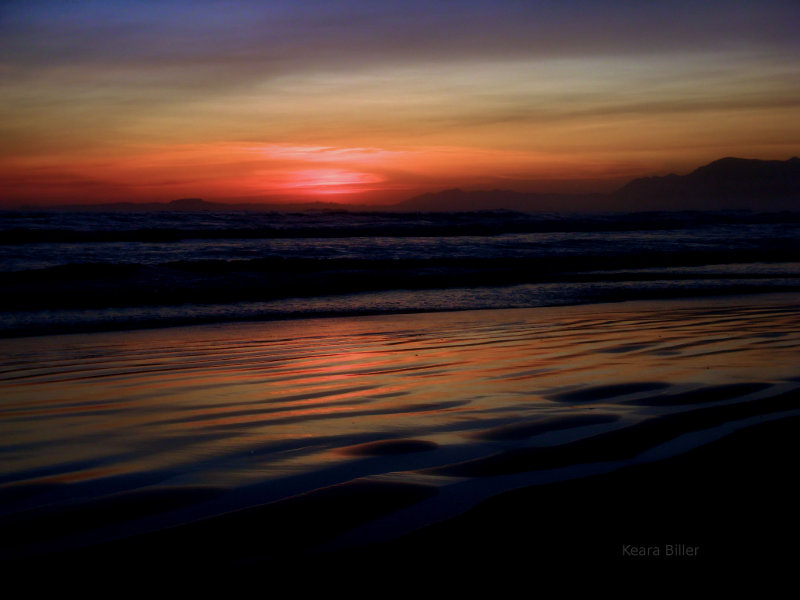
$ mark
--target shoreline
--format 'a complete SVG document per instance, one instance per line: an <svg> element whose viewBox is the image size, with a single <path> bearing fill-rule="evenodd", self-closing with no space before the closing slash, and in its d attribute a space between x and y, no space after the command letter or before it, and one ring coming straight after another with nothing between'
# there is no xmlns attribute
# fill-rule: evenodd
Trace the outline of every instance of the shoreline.
<svg viewBox="0 0 800 600"><path fill-rule="evenodd" d="M400 565L404 560L468 564L477 560L496 568L525 561L665 565L667 544L700 549L696 556L670 557L698 565L756 559L747 553L769 536L755 527L761 513L792 524L789 490L800 413L798 294L775 294L347 318L223 324L7 340L0 378L3 424L1 454L8 459L0 490L0 523L7 535L0 554L7 565L37 566L177 563L243 569L338 563ZM748 528L741 542L724 525L737 519ZM625 544L640 550L621 556Z"/></svg>
<svg viewBox="0 0 800 600"><path fill-rule="evenodd" d="M521 310L578 306L608 305L626 302L675 302L707 299L800 294L800 284L780 288L740 285L733 287L660 290L628 290L628 298L622 298L623 294L615 290L603 297L566 300L527 306L473 306L441 308L422 307L418 308L351 308L269 312L263 308L270 302L251 303L247 302L218 305L183 305L158 307L111 308L102 310L62 311L90 316L94 321L63 323L39 323L32 325L4 325L0 320L0 341L54 335L77 335L159 329L210 326L240 323L260 323L293 321L313 319L350 318L423 314L438 314L500 310ZM350 304L353 298L378 296L379 293L366 292L361 294L337 296L290 299L273 303L289 302L310 303L329 300ZM214 309L228 310L229 314L181 316L181 312L206 311ZM445 297L449 292L459 292L461 288L450 290L430 290ZM151 317L129 316L143 310L150 311ZM24 318L25 312L7 313L13 319ZM174 314L166 317L156 317L151 314L166 311ZM122 324L116 314L127 314ZM250 314L241 315L241 306L252 307L243 309ZM97 313L105 315L102 320L97 320ZM46 314L57 314L56 311L42 311ZM409 293L424 294L425 290Z"/></svg>

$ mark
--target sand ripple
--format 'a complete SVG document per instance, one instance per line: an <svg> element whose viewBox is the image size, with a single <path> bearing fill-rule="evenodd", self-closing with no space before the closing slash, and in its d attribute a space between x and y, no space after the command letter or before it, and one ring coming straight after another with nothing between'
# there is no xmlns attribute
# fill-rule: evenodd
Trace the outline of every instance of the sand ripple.
<svg viewBox="0 0 800 600"><path fill-rule="evenodd" d="M393 535L447 517L507 490L605 472L682 454L758 423L796 414L800 408L800 318L793 295L734 299L293 321L4 340L0 372L0 517L5 558L128 543L163 544L190 553L204 547L203 539L232 539L256 528L274 528L277 546L269 550L254 542L237 549L236 557L272 555L281 548L306 548L347 536Z"/></svg>

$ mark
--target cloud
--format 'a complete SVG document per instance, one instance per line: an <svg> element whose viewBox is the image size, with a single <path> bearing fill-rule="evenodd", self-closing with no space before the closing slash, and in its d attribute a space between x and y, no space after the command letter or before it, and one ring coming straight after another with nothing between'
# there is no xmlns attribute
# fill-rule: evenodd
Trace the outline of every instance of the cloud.
<svg viewBox="0 0 800 600"><path fill-rule="evenodd" d="M798 3L771 0L749 1L594 2L573 0L560 2L416 1L291 1L287 0L214 2L209 0L148 2L103 0L70 2L29 0L7 4L0 20L3 49L11 52L12 62L30 70L80 64L99 69L124 70L127 66L166 69L179 65L191 70L217 69L243 77L360 68L372 64L395 64L439 60L621 56L746 47L767 47L776 51L799 48L795 28L800 16ZM187 80L200 75L189 72Z"/></svg>
<svg viewBox="0 0 800 600"><path fill-rule="evenodd" d="M0 7L0 132L5 142L0 153L18 165L46 164L59 173L74 167L91 177L101 168L136 186L165 181L233 185L257 189L272 180L261 172L329 171L331 181L356 173L379 179L354 185L395 186L463 177L536 178L549 169L561 174L584 163L593 174L618 164L637 165L658 153L700 148L731 154L741 149L797 148L800 125L793 116L800 102L800 38L794 30L800 19L800 3L776 0L638 1L565 0L557 2L454 0L427 1L287 0L166 0L159 2L108 0L6 0Z"/></svg>

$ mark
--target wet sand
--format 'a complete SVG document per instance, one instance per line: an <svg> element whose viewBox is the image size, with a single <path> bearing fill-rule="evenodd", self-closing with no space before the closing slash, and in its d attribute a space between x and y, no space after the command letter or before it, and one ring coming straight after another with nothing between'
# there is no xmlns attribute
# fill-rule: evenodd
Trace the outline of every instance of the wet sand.
<svg viewBox="0 0 800 600"><path fill-rule="evenodd" d="M395 574L410 570L445 577L455 568L499 573L522 568L546 574L548 565L632 569L706 568L711 565L782 568L798 556L790 548L797 535L794 483L800 435L800 296L780 294L729 298L226 325L4 340L0 374L1 424L0 519L2 564L13 569L91 566L109 569L234 569L280 576L315 569L368 568Z"/></svg>

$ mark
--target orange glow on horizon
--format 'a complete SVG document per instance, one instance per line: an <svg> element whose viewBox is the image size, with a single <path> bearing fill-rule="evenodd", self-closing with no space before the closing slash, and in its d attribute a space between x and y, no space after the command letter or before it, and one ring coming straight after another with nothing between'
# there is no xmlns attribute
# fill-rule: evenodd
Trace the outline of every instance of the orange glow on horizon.
<svg viewBox="0 0 800 600"><path fill-rule="evenodd" d="M187 196L236 203L318 201L322 194L347 204L387 204L443 189L502 189L523 192L610 192L636 177L686 173L723 156L782 160L800 154L798 109L800 70L795 30L800 9L790 1L748 2L727 13L707 3L643 3L634 10L626 3L460 3L457 10L434 3L412 3L404 8L357 2L321 3L312 10L292 2L238 3L223 10L214 2L113 3L101 12L93 2L57 3L34 0L12 4L0 19L0 38L7 47L0 88L0 207L131 201L164 202Z"/></svg>
<svg viewBox="0 0 800 600"><path fill-rule="evenodd" d="M306 194L348 194L370 190L370 184L380 183L384 179L374 174L351 171L340 169L308 169L286 173L286 182L267 181L266 186L274 190L282 190Z"/></svg>
<svg viewBox="0 0 800 600"><path fill-rule="evenodd" d="M407 147L393 148L223 142L156 146L147 145L122 147L112 152L84 152L67 156L49 155L12 157L0 169L0 179L4 179L7 198L27 199L58 198L57 203L128 201L168 201L182 197L202 197L209 200L289 201L320 196L336 196L336 202L364 202L399 201L419 194L454 187L477 189L496 188L537 191L537 181L566 179L591 181L637 175L644 171L634 163L608 159L600 163L588 156L562 156L512 149L451 146Z"/></svg>

